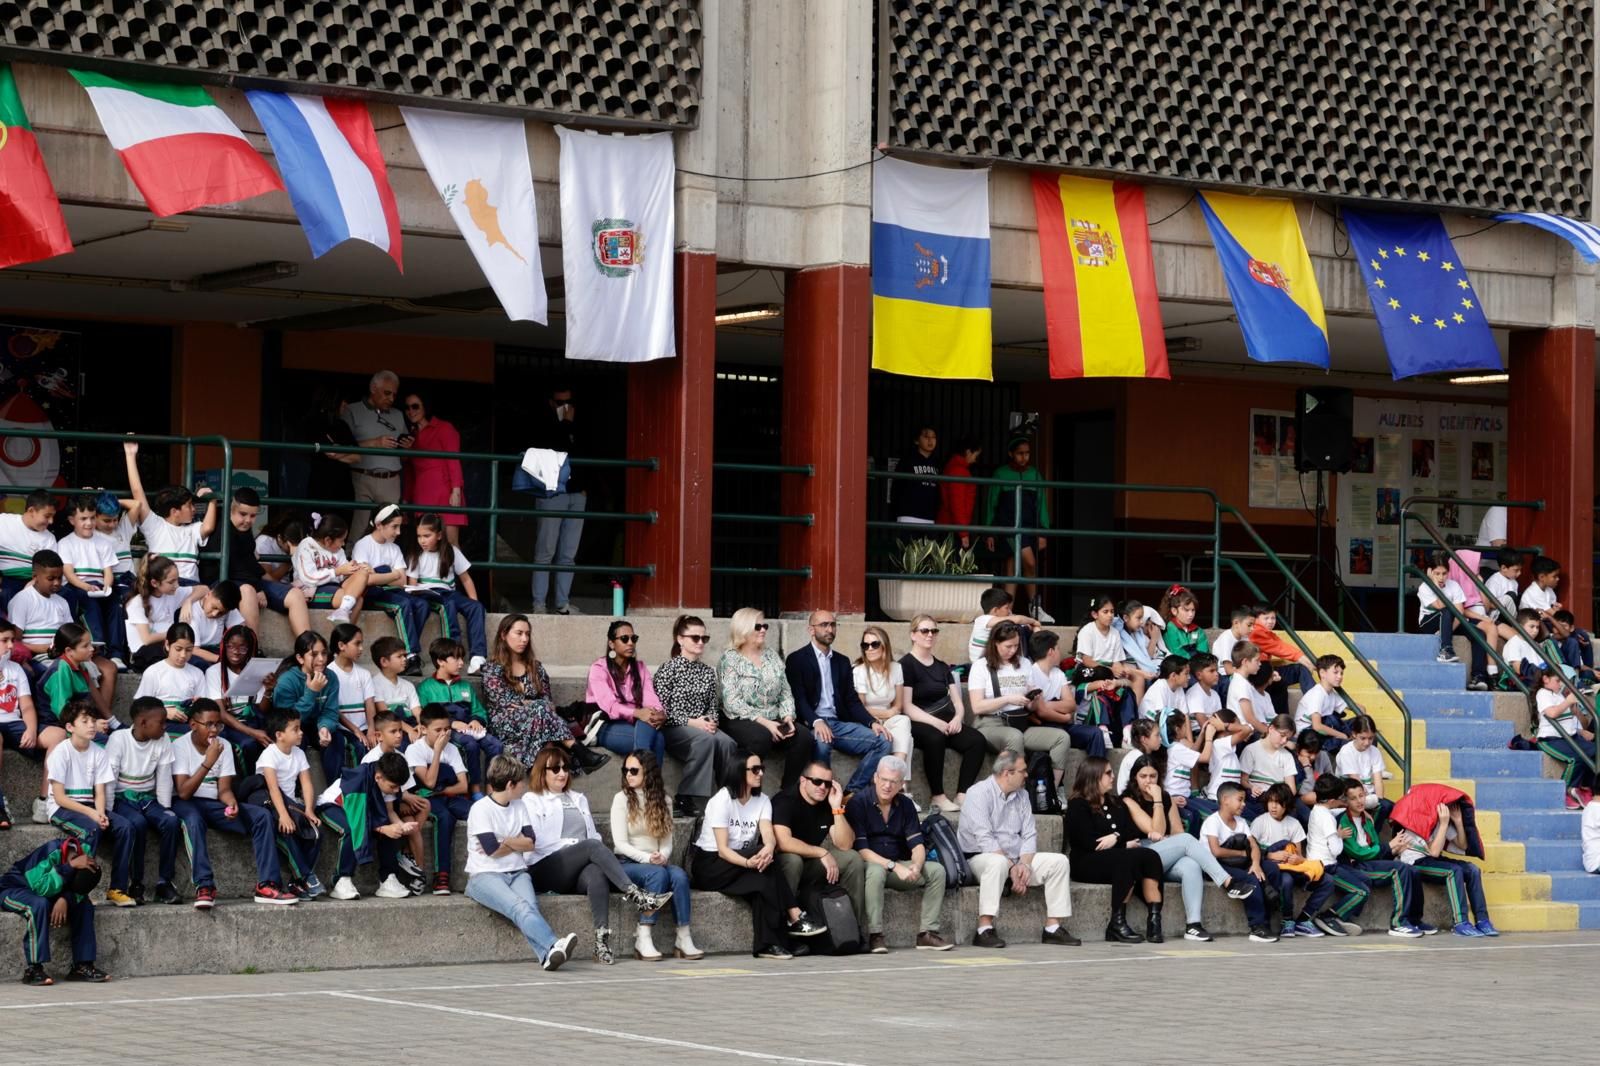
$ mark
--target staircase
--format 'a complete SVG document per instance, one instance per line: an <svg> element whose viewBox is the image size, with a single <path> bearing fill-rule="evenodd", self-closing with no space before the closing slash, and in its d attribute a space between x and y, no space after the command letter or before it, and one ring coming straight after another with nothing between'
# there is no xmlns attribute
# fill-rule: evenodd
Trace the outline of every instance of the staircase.
<svg viewBox="0 0 1600 1066"><path fill-rule="evenodd" d="M1530 712L1521 693L1465 692L1467 650L1464 638L1456 638L1461 664L1436 663L1438 639L1426 635L1354 634L1353 641L1403 699L1413 718L1413 782L1436 781L1455 786L1473 797L1485 843L1485 892L1494 920L1501 930L1550 931L1600 927L1600 877L1583 872L1580 860L1580 813L1565 810L1561 782L1551 777L1541 752L1508 750L1507 743L1516 732L1526 730ZM1345 676L1345 689L1376 719L1381 732L1398 739L1402 725L1399 711L1367 672L1353 663ZM1330 633L1302 634L1316 653L1344 654L1341 644ZM1398 766L1389 765L1395 776L1385 794L1397 799L1402 790Z"/></svg>

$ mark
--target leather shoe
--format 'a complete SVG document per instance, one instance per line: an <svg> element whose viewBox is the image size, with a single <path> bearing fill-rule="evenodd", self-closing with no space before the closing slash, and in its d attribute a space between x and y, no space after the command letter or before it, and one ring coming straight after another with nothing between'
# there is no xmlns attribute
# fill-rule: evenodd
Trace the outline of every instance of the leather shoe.
<svg viewBox="0 0 1600 1066"><path fill-rule="evenodd" d="M1006 948L1006 943L999 935L995 928L990 927L975 932L972 942L973 946L984 948Z"/></svg>

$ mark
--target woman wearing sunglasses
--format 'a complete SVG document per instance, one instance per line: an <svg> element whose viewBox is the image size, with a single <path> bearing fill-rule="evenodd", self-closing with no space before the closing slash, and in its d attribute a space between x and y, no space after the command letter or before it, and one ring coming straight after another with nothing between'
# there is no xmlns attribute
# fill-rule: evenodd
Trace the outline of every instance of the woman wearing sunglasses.
<svg viewBox="0 0 1600 1066"><path fill-rule="evenodd" d="M570 791L571 765L569 754L557 746L548 746L539 754L529 775L529 791L522 797L535 842L528 869L534 888L539 892L582 893L588 896L594 929L594 960L608 965L614 962L608 919L610 891L619 892L644 914L655 912L672 899L671 893L649 893L630 880L615 855L602 844L585 795Z"/></svg>
<svg viewBox="0 0 1600 1066"><path fill-rule="evenodd" d="M722 727L742 748L764 758L778 752L784 755L783 789L793 788L815 753L812 732L798 720L782 657L766 647L769 624L760 610L742 607L731 618L729 647L722 655L717 668L722 706Z"/></svg>
<svg viewBox="0 0 1600 1066"><path fill-rule="evenodd" d="M674 621L672 655L655 673L654 686L667 720L661 731L668 754L682 763L682 776L673 804L673 814L691 817L701 814L739 744L728 734L718 729L718 687L715 669L703 659L709 637L704 621L697 616L681 615Z"/></svg>
<svg viewBox="0 0 1600 1066"><path fill-rule="evenodd" d="M625 872L639 887L656 894L669 894L673 904L676 931L674 957L698 961L704 954L695 946L690 933L691 909L689 879L683 868L670 864L673 847L673 819L667 803L660 765L648 751L640 750L631 753L623 760L621 788L612 801L610 821L614 848ZM657 914L641 912L635 936L634 958L644 961L660 961L665 957L653 944L653 931Z"/></svg>
<svg viewBox="0 0 1600 1066"><path fill-rule="evenodd" d="M708 803L699 837L695 841L691 877L694 888L744 898L751 908L753 930L752 955L763 958L792 959L789 937L810 937L826 932L826 926L815 923L801 910L777 863L771 801L762 791L764 767L760 757L741 748L730 765L722 787Z"/></svg>
<svg viewBox="0 0 1600 1066"><path fill-rule="evenodd" d="M966 722L966 709L963 690L949 665L935 657L934 648L941 629L930 615L919 615L911 621L912 650L899 660L908 695L905 712L910 720L913 741L922 755L934 807L948 814L959 810L967 792L983 771L986 743L983 735ZM945 756L948 749L961 756L954 802L945 795Z"/></svg>
<svg viewBox="0 0 1600 1066"><path fill-rule="evenodd" d="M889 638L886 631L878 625L866 625L860 642L861 654L854 662L853 683L858 695L869 714L887 730L891 745L891 754L910 764L912 747L911 721L906 712L908 696L900 663L894 661Z"/></svg>
<svg viewBox="0 0 1600 1066"><path fill-rule="evenodd" d="M608 626L606 654L592 665L589 672L585 700L599 708L605 718L591 741L621 756L640 748L651 751L660 766L665 757L665 743L660 731L667 720L652 682L650 671L637 657L638 636L628 621L619 618Z"/></svg>

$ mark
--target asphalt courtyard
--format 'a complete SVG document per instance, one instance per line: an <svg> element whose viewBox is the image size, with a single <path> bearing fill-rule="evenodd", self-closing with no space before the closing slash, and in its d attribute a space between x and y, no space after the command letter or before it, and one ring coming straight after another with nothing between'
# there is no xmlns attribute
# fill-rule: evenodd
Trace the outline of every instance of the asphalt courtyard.
<svg viewBox="0 0 1600 1066"><path fill-rule="evenodd" d="M1600 957L1600 933L1512 934L1496 940L1462 940L1446 934L1412 942L1381 935L1257 945L1240 938L1130 948L1094 943L1075 949L1020 944L996 953L963 946L947 954L901 950L882 957L806 958L783 963L732 956L655 964L575 962L554 975L520 964L115 980L101 987L62 983L46 990L0 984L0 1064L244 1064L353 1066L469 1062L474 1066L551 1061L646 1064L784 1063L824 1066L1015 1061L1166 1063L1255 1059L1271 1046L1270 1060L1372 1064L1434 1056L1454 1064L1577 1061L1594 1048L1585 993Z"/></svg>

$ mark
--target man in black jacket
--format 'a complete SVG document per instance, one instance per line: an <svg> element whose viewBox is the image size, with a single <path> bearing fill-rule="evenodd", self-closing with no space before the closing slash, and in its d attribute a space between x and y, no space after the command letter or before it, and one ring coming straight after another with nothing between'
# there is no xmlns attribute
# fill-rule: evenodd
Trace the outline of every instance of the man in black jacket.
<svg viewBox="0 0 1600 1066"><path fill-rule="evenodd" d="M890 741L884 726L870 716L856 693L849 659L831 649L837 633L836 615L826 610L812 610L807 622L811 640L786 658L786 673L799 717L813 732L817 760L830 765L833 748L861 757L861 762L845 788L847 794L869 787L879 760L890 752Z"/></svg>

